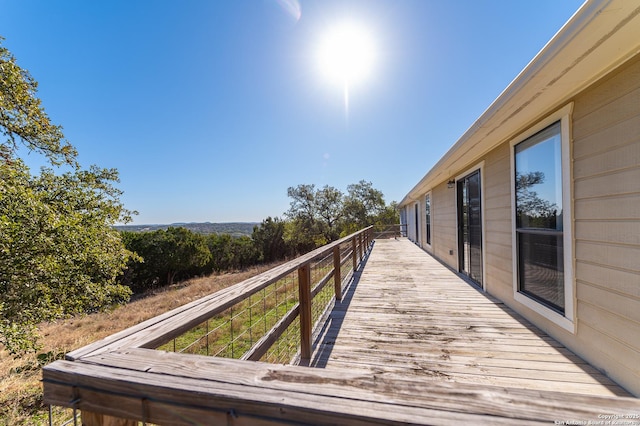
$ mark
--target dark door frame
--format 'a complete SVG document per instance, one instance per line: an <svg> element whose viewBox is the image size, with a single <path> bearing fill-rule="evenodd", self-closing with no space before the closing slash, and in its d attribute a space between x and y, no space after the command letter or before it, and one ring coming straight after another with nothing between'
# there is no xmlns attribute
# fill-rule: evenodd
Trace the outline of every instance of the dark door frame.
<svg viewBox="0 0 640 426"><path fill-rule="evenodd" d="M482 167L477 167L466 172L456 179L456 195L457 239L458 261L458 271L481 288L485 289L484 278L484 227L482 179Z"/></svg>

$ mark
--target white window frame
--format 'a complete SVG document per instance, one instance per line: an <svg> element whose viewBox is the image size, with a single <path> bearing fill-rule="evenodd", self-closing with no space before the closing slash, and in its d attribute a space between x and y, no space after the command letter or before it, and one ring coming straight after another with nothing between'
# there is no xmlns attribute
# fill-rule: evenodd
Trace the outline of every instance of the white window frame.
<svg viewBox="0 0 640 426"><path fill-rule="evenodd" d="M414 203L412 214L412 219L414 223L414 243L419 246L421 246L422 233L421 230L423 221L421 217L422 211L419 200Z"/></svg>
<svg viewBox="0 0 640 426"><path fill-rule="evenodd" d="M513 281L513 292L515 300L575 335L576 329L575 296L574 259L573 224L572 164L571 147L571 115L574 103L570 103L559 110L548 116L510 142L510 149L511 201ZM536 134L550 125L559 121L561 127L562 201L563 205L564 289L565 310L564 315L548 307L523 293L518 291L518 256L516 236L515 147L515 145Z"/></svg>
<svg viewBox="0 0 640 426"><path fill-rule="evenodd" d="M428 191L424 196L423 201L425 208L423 214L425 223L424 230L424 246L427 248L432 249L433 243L433 200L432 191ZM429 223L427 223L426 218L426 198L429 197L430 203L430 212ZM427 235L427 225L430 225L431 243L428 242Z"/></svg>

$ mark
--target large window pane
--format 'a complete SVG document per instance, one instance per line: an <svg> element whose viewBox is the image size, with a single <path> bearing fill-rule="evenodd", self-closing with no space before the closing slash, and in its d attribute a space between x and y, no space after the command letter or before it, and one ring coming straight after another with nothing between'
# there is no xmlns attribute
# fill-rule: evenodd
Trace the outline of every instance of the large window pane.
<svg viewBox="0 0 640 426"><path fill-rule="evenodd" d="M518 233L519 267L519 275L521 286L520 291L562 312L565 306L564 293L563 248L563 241L562 234L557 232L550 234L528 233Z"/></svg>
<svg viewBox="0 0 640 426"><path fill-rule="evenodd" d="M554 309L564 313L565 306L564 289L562 176L561 131L559 121L526 140L515 146L515 163L516 221L519 291Z"/></svg>
<svg viewBox="0 0 640 426"><path fill-rule="evenodd" d="M525 141L515 146L516 177L516 222L518 228L538 228L562 230L562 183L560 123L556 123Z"/></svg>

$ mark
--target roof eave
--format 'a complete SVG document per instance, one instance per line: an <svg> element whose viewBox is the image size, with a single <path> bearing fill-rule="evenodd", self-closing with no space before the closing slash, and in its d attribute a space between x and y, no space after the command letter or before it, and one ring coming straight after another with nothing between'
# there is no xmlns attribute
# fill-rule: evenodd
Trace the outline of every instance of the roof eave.
<svg viewBox="0 0 640 426"><path fill-rule="evenodd" d="M593 0L586 2L566 23L475 122L422 179L409 192L398 205L402 206L416 200L419 196L439 184L446 181L494 148L508 140L545 115L560 107L578 93L635 55L640 51L640 6L635 2L620 0Z"/></svg>

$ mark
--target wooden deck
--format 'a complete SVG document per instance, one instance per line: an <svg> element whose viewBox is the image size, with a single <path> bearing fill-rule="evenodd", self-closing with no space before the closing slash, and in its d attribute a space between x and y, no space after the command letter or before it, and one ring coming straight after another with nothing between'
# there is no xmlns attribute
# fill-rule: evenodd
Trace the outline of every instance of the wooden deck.
<svg viewBox="0 0 640 426"><path fill-rule="evenodd" d="M556 341L545 334L505 305L470 284L406 239L376 241L364 268L349 289L343 301L335 306L310 365L330 369L363 369L374 375L383 373L387 377L424 381L429 380L486 385L542 391L550 391L607 396L630 396L627 392Z"/></svg>
<svg viewBox="0 0 640 426"><path fill-rule="evenodd" d="M640 407L640 399L632 397L566 349L501 304L476 289L407 240L378 240L360 265L342 301L337 303L317 340L319 344L309 362L314 368L168 352L154 349L157 343L226 308L230 303L303 265L319 256L313 252L270 271L82 348L43 368L44 403L81 410L84 425L136 425L140 422L166 425L225 424L241 425L324 424L356 425L549 424L602 424L603 415L636 422Z"/></svg>

